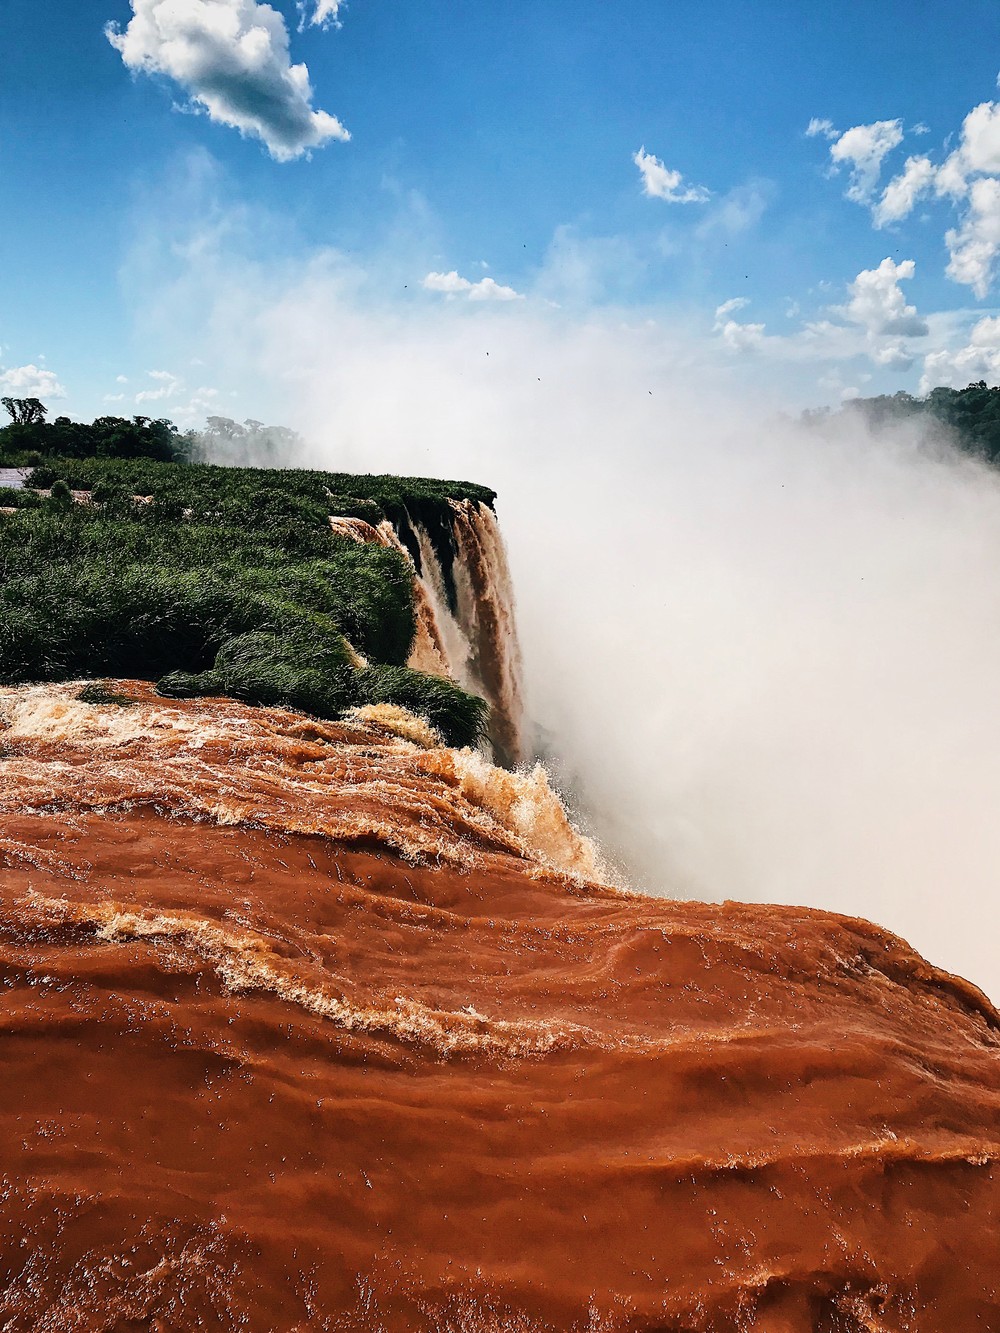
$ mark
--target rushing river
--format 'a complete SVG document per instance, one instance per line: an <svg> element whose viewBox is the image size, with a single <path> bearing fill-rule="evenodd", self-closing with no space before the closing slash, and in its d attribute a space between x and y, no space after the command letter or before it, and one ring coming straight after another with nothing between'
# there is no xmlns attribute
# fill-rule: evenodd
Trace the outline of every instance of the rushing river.
<svg viewBox="0 0 1000 1333"><path fill-rule="evenodd" d="M542 773L505 773L475 754L443 750L420 722L389 709L335 724L217 699L168 704L138 682L118 683L131 706L81 704L73 684L0 690L0 1180L0 1322L6 1330L249 1330L253 1333L550 1333L923 1330L997 1328L996 1228L1000 1061L996 1014L973 988L939 972L878 927L804 909L679 903L636 896L606 885L595 849L573 831Z"/></svg>

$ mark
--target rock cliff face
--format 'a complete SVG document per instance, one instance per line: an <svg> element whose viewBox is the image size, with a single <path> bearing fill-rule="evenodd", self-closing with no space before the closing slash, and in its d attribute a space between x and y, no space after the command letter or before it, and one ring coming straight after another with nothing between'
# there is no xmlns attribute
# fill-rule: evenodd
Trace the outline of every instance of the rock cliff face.
<svg viewBox="0 0 1000 1333"><path fill-rule="evenodd" d="M949 1333L1000 1328L1000 1020L978 991L922 961L901 941L866 923L798 909L653 901L608 886L593 848L572 829L543 778L495 770L476 755L439 748L428 728L396 709L371 708L339 724L213 699L168 704L139 682L115 683L130 706L82 704L77 684L0 689L0 1198L0 1326L11 1331L260 1330L420 1333L736 1333Z"/></svg>

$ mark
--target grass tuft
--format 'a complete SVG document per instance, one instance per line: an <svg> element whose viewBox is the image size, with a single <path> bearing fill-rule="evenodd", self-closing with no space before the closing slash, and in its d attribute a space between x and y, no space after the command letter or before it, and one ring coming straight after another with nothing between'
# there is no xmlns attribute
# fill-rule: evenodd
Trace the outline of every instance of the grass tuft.
<svg viewBox="0 0 1000 1333"><path fill-rule="evenodd" d="M76 700L92 705L126 707L133 706L136 701L128 696L111 690L107 682L101 681L91 681L76 696Z"/></svg>
<svg viewBox="0 0 1000 1333"><path fill-rule="evenodd" d="M360 702L364 704L395 704L425 718L444 738L448 746L474 746L485 737L489 716L489 706L484 700L463 690L453 682L401 666L374 665L359 673Z"/></svg>

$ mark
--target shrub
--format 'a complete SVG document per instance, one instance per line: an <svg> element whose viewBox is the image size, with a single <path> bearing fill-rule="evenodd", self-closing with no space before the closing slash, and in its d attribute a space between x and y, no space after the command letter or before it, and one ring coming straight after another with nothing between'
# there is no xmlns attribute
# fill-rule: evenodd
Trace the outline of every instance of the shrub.
<svg viewBox="0 0 1000 1333"><path fill-rule="evenodd" d="M386 515L382 507L373 501L330 492L328 496L328 511L330 515L360 519L375 527L385 519Z"/></svg>
<svg viewBox="0 0 1000 1333"><path fill-rule="evenodd" d="M490 709L484 700L465 691L451 681L400 666L373 665L359 673L360 702L368 704L389 703L401 706L427 719L443 736L447 744L454 746L474 746L485 736Z"/></svg>
<svg viewBox="0 0 1000 1333"><path fill-rule="evenodd" d="M76 696L77 700L93 705L103 705L123 707L128 707L134 704L135 700L125 695L112 691L106 682L100 681L94 681L88 683Z"/></svg>
<svg viewBox="0 0 1000 1333"><path fill-rule="evenodd" d="M45 503L49 508L58 511L65 510L72 507L74 503L73 496L69 487L63 479L57 479L52 485L49 495Z"/></svg>
<svg viewBox="0 0 1000 1333"><path fill-rule="evenodd" d="M26 484L30 487L40 489L49 489L55 481L59 479L60 473L53 466L42 464L33 468L27 478Z"/></svg>
<svg viewBox="0 0 1000 1333"><path fill-rule="evenodd" d="M250 632L228 640L221 646L212 669L202 673L171 673L159 682L157 687L161 693L182 697L213 693L229 695L249 703L290 706L323 717L334 718L358 700L358 673L352 665L347 647L341 636L331 636L323 640L294 636L284 637L270 632Z"/></svg>
<svg viewBox="0 0 1000 1333"><path fill-rule="evenodd" d="M0 487L0 507L27 508L38 508L42 502L36 491L10 487Z"/></svg>
<svg viewBox="0 0 1000 1333"><path fill-rule="evenodd" d="M91 502L100 505L106 518L128 519L132 517L136 509L136 505L131 488L113 480L109 479L100 482L91 492Z"/></svg>

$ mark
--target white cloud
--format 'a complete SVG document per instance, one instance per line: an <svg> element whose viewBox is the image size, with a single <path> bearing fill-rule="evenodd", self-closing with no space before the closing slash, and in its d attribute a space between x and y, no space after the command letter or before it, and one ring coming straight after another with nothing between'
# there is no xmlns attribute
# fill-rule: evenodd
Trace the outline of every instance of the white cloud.
<svg viewBox="0 0 1000 1333"><path fill-rule="evenodd" d="M980 299L986 296L992 284L1000 247L1000 139L1000 103L983 102L968 113L964 120L958 147L935 169L926 157L908 159L904 173L889 184L873 214L876 226L907 216L917 199L933 186L938 196L950 198L962 211L958 226L946 231L945 241L949 251L948 277L971 288Z"/></svg>
<svg viewBox="0 0 1000 1333"><path fill-rule="evenodd" d="M887 258L875 269L862 271L847 287L848 302L827 307L822 318L811 320L786 333L768 333L764 323L742 322L735 316L750 303L745 297L735 297L717 306L713 330L721 344L731 352L758 353L771 362L789 366L816 361L831 368L840 364L855 363L843 379L837 371L835 380L820 385L838 394L845 384L862 384L872 376L862 374L856 361L864 356L878 369L897 374L911 369L915 358L906 340L928 337L925 347L939 345L941 338L940 316L935 316L935 332L912 304L907 304L900 282L914 278L915 262L909 259L897 263ZM785 312L795 318L800 312L793 306Z"/></svg>
<svg viewBox="0 0 1000 1333"><path fill-rule="evenodd" d="M710 192L704 187L684 184L682 174L678 171L666 167L662 160L646 152L644 145L634 154L632 159L640 171L643 182L643 191L648 197L661 199L675 203L687 203L704 202L710 198Z"/></svg>
<svg viewBox="0 0 1000 1333"><path fill-rule="evenodd" d="M862 204L869 202L878 182L884 158L901 142L903 135L901 119L874 122L850 128L832 143L830 149L831 158L836 165L849 165L852 177L846 194L849 199Z"/></svg>
<svg viewBox="0 0 1000 1333"><path fill-rule="evenodd" d="M970 286L978 298L985 297L991 285L1000 248L1000 181L993 177L982 177L972 182L969 188L968 207L959 227L948 231L944 237L951 256L946 271L955 281Z"/></svg>
<svg viewBox="0 0 1000 1333"><path fill-rule="evenodd" d="M937 177L937 170L929 158L925 156L912 156L907 159L903 172L888 183L879 202L873 209L874 225L879 228L902 219L909 215L918 199L934 187Z"/></svg>
<svg viewBox="0 0 1000 1333"><path fill-rule="evenodd" d="M905 297L899 285L900 280L909 280L914 276L915 265L913 260L904 260L897 264L890 258L885 258L877 269L861 271L849 286L850 300L842 312L848 320L863 327L871 336L892 335L907 337L925 336L928 331L927 323L919 316L915 307L906 304Z"/></svg>
<svg viewBox="0 0 1000 1333"><path fill-rule="evenodd" d="M967 197L970 190L970 176L1000 174L1000 104L988 102L977 106L967 115L963 123L959 145L948 157L938 170L935 184L938 195L948 196L957 201Z"/></svg>
<svg viewBox="0 0 1000 1333"><path fill-rule="evenodd" d="M116 382L120 384L124 384L128 383L128 377L121 375L116 376Z"/></svg>
<svg viewBox="0 0 1000 1333"><path fill-rule="evenodd" d="M727 316L737 312L750 304L749 299L742 297L732 298L721 304L716 308L715 315L716 321L722 320Z"/></svg>
<svg viewBox="0 0 1000 1333"><path fill-rule="evenodd" d="M19 367L13 367L0 373L0 387L6 396L21 397L36 397L40 399L58 399L65 398L66 392L54 372L31 364Z"/></svg>
<svg viewBox="0 0 1000 1333"><path fill-rule="evenodd" d="M300 32L307 22L312 26L328 27L329 26L340 27L339 11L345 7L345 0L316 0L311 13L306 19L309 7L305 0L297 0L297 4L301 17Z"/></svg>
<svg viewBox="0 0 1000 1333"><path fill-rule="evenodd" d="M312 107L312 90L306 65L290 63L288 32L282 15L269 5L252 0L131 0L133 16L123 32L112 22L104 32L131 71L164 75L180 84L211 119L262 140L273 159L286 162L334 139L345 140L351 136L336 118Z"/></svg>
<svg viewBox="0 0 1000 1333"><path fill-rule="evenodd" d="M980 299L989 291L995 272L997 255L1000 251L1000 182L996 178L1000 173L1000 103L986 102L975 107L964 119L959 145L938 170L935 179L936 192L966 206L958 227L947 230L945 241L949 251L948 276L972 289Z"/></svg>
<svg viewBox="0 0 1000 1333"><path fill-rule="evenodd" d="M818 118L814 117L810 121L805 132L808 138L822 136L830 140L838 138L840 133L828 118Z"/></svg>
<svg viewBox="0 0 1000 1333"><path fill-rule="evenodd" d="M758 350L763 345L765 334L765 323L752 323L742 324L736 321L730 320L724 323L720 330L722 339L726 346L736 352L749 352Z"/></svg>
<svg viewBox="0 0 1000 1333"><path fill-rule="evenodd" d="M447 273L433 272L428 273L422 281L422 285L425 289L451 295L455 295L469 291L472 285L471 281L460 276L455 269Z"/></svg>
<svg viewBox="0 0 1000 1333"><path fill-rule="evenodd" d="M1000 103L987 102L977 106L967 115L963 124L960 145L958 151L966 173L1000 174Z"/></svg>
<svg viewBox="0 0 1000 1333"><path fill-rule="evenodd" d="M182 426L187 427L204 418L209 414L218 411L219 389L207 386L200 386L192 394L188 401L171 407L170 412L171 418Z"/></svg>
<svg viewBox="0 0 1000 1333"><path fill-rule="evenodd" d="M459 275L455 269L447 273L433 272L427 274L422 281L422 285L426 290L441 293L449 297L463 295L473 301L508 301L522 299L521 295L510 286L499 285L492 277L484 277L477 282L473 282Z"/></svg>
<svg viewBox="0 0 1000 1333"><path fill-rule="evenodd" d="M213 387L202 386L190 391L182 378L167 370L153 370L146 373L155 382L156 387L143 390L136 394L134 400L136 405L162 403L172 419L186 427L217 408L215 401L219 396L219 390ZM104 401L119 401L124 395L108 395Z"/></svg>
<svg viewBox="0 0 1000 1333"><path fill-rule="evenodd" d="M183 389L183 381L168 371L155 370L148 372L149 377L157 382L158 387L142 390L135 395L136 404L159 401L174 397Z"/></svg>
<svg viewBox="0 0 1000 1333"><path fill-rule="evenodd" d="M956 201L961 200L968 192L967 171L960 151L957 150L951 154L937 171L935 182L936 193L940 196L949 196Z"/></svg>
<svg viewBox="0 0 1000 1333"><path fill-rule="evenodd" d="M958 145L938 166L926 155L909 156L902 172L892 179L871 211L876 229L902 220L911 213L919 199L931 193L950 199L960 211L958 225L949 229L944 238L949 252L948 277L971 288L980 299L986 296L992 286L1000 253L1000 102L985 102L973 108L964 119ZM902 139L901 122L897 120L856 127L840 137L830 148L834 161L850 162L853 174L847 196L861 203L871 203L883 159Z"/></svg>
<svg viewBox="0 0 1000 1333"><path fill-rule="evenodd" d="M892 342L872 349L870 353L871 358L874 363L891 371L904 372L912 367L914 358L903 342Z"/></svg>
<svg viewBox="0 0 1000 1333"><path fill-rule="evenodd" d="M737 297L728 300L717 307L713 331L719 334L722 342L729 350L742 353L758 351L763 347L765 340L765 323L742 323L729 317L751 304L747 298Z"/></svg>
<svg viewBox="0 0 1000 1333"><path fill-rule="evenodd" d="M925 358L923 374L920 385L920 393L927 393L931 388L939 386L962 388L972 382L980 380L995 384L1000 383L1000 318L984 317L971 330L967 344L957 349L942 349L931 353Z"/></svg>

